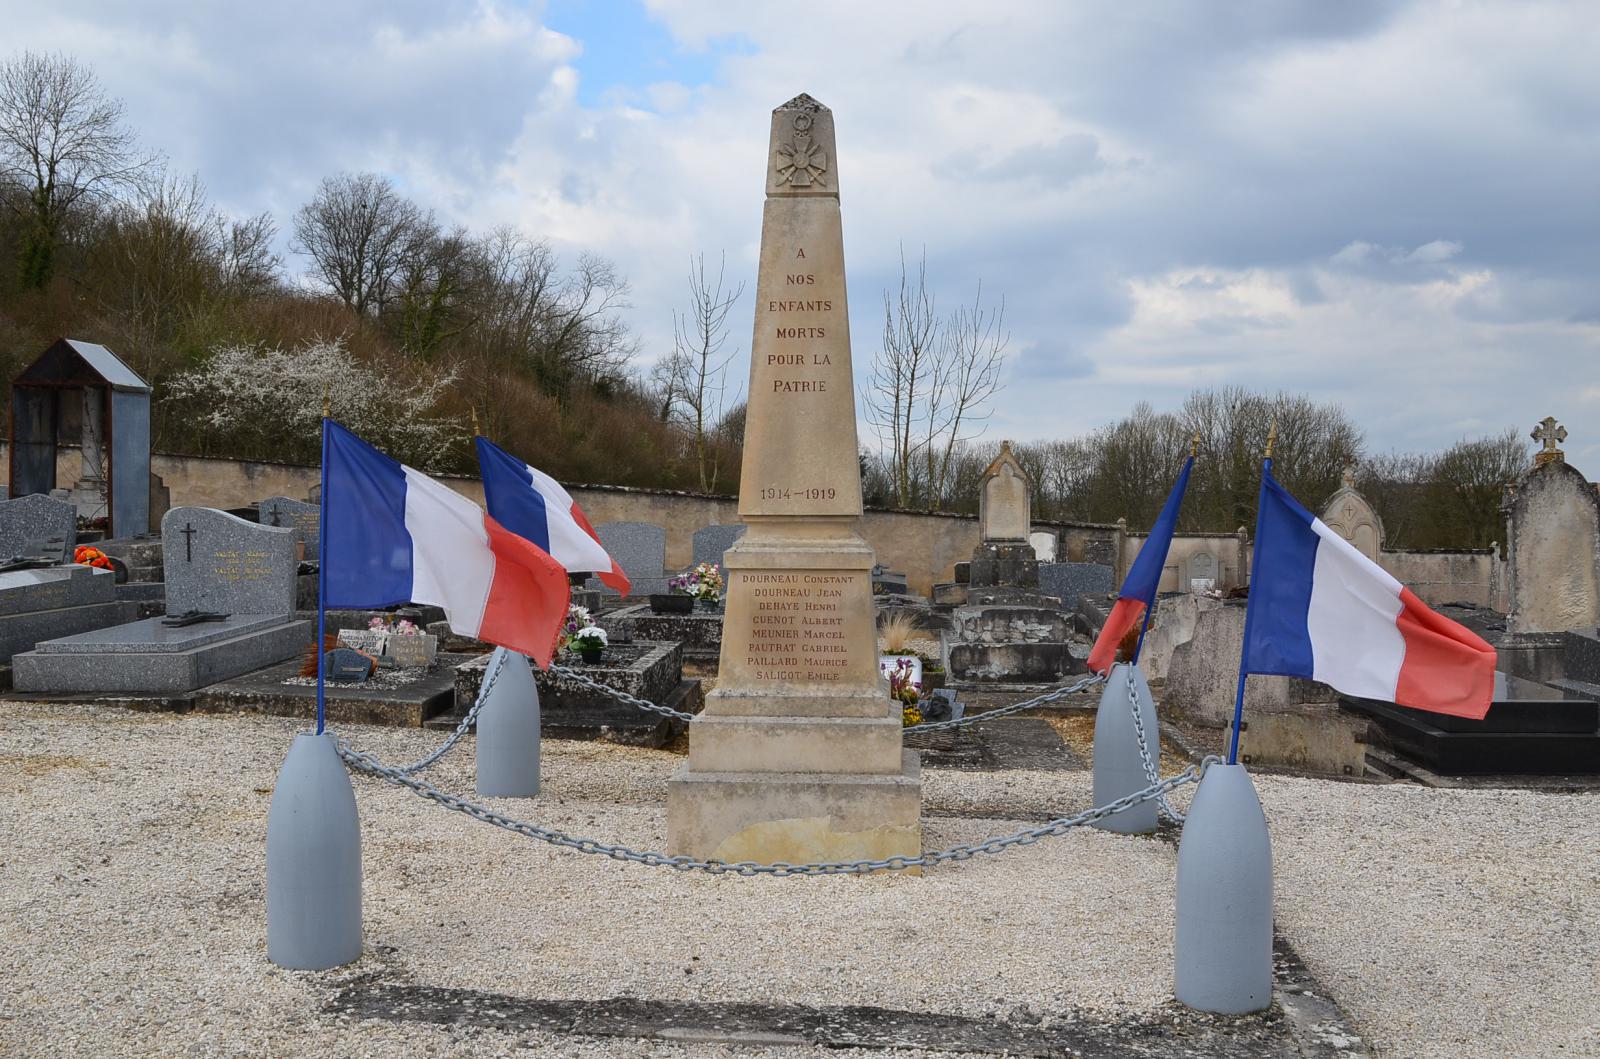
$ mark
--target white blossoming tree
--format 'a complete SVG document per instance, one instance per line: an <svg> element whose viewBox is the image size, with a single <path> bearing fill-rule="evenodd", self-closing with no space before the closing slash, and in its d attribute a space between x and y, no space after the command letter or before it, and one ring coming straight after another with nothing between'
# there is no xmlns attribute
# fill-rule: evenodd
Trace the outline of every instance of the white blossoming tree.
<svg viewBox="0 0 1600 1059"><path fill-rule="evenodd" d="M458 421L436 414L436 405L454 380L454 371L427 377L403 377L359 360L337 339L318 339L291 349L249 345L217 346L203 363L170 379L168 397L182 401L207 436L228 440L231 452L246 448L267 458L286 460L315 459L320 451L320 422L326 393L334 419L398 460L424 469L437 468L467 434Z"/></svg>

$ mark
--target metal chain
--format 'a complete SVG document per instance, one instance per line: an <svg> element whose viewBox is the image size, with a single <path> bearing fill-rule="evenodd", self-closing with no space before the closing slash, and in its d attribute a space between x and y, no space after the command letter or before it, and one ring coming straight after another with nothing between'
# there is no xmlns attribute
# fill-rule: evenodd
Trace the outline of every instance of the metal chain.
<svg viewBox="0 0 1600 1059"><path fill-rule="evenodd" d="M412 763L394 767L395 772L409 774L424 770L436 763L452 750L473 725L481 709L487 701L491 690L505 666L508 655L503 651L498 654L496 663L488 668L473 705L442 745L426 756Z"/></svg>
<svg viewBox="0 0 1600 1059"><path fill-rule="evenodd" d="M1134 674L1134 667L1131 663L1125 668L1138 750L1147 780L1153 784L1159 782L1159 768L1150 751L1140 709L1140 698ZM1157 797L1157 809L1174 822L1182 826L1187 816L1174 808L1164 794Z"/></svg>
<svg viewBox="0 0 1600 1059"><path fill-rule="evenodd" d="M1087 689L1106 680L1105 675L1091 674L1073 684L1060 687L1034 697L1007 706L961 718L938 722L932 722L909 726L904 729L905 733L928 732L958 728L1003 717L1052 702Z"/></svg>
<svg viewBox="0 0 1600 1059"><path fill-rule="evenodd" d="M779 877L855 874L932 867L1035 842L1093 822L1200 779L1207 767L1221 758L1211 757L1175 776L1110 803L1016 832L913 857L898 856L877 860L834 861L800 864L714 861L611 845L511 818L485 806L441 790L351 748L344 740L336 738L337 751L351 768L406 788L427 800L470 817L544 843L616 860L686 871L704 871L711 874L768 875Z"/></svg>

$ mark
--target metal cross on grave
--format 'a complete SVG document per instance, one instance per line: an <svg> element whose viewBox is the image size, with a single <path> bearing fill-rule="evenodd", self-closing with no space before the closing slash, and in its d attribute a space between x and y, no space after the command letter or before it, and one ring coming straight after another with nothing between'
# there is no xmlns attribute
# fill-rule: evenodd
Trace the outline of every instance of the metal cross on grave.
<svg viewBox="0 0 1600 1059"><path fill-rule="evenodd" d="M1538 461L1542 463L1557 458L1561 455L1558 445L1566 440L1568 433L1564 426L1559 425L1554 417L1547 416L1539 422L1538 426L1529 434L1532 439L1542 443L1542 451L1537 454Z"/></svg>
<svg viewBox="0 0 1600 1059"><path fill-rule="evenodd" d="M181 532L185 538L186 554L186 562L192 562L192 537L197 531L193 528L192 523L186 523L185 527Z"/></svg>

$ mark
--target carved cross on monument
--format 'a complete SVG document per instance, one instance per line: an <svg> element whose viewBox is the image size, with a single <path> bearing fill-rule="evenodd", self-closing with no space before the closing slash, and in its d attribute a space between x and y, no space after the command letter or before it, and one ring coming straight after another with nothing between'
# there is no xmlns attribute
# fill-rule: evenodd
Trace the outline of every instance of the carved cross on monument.
<svg viewBox="0 0 1600 1059"><path fill-rule="evenodd" d="M192 537L197 531L193 528L192 523L186 523L185 527L181 532L185 538L186 558L186 562L192 562Z"/></svg>
<svg viewBox="0 0 1600 1059"><path fill-rule="evenodd" d="M1536 465L1542 465L1552 461L1564 459L1564 454L1557 446L1566 440L1568 433L1564 426L1559 425L1554 417L1547 416L1539 422L1538 426L1529 434L1532 439L1542 443L1543 449L1535 455Z"/></svg>

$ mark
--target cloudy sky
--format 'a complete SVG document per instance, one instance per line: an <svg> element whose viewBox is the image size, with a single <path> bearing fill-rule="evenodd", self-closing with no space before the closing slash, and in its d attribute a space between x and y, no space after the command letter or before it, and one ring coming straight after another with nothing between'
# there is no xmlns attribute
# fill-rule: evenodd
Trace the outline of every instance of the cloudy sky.
<svg viewBox="0 0 1600 1059"><path fill-rule="evenodd" d="M510 221L572 256L586 248L614 258L634 286L630 319L650 360L670 341L672 307L683 302L688 254L727 252L730 271L753 287L769 109L805 90L835 110L858 379L880 341L882 289L896 279L899 248L926 249L931 284L946 307L982 288L1006 299L1012 358L989 438L1067 436L1121 416L1139 399L1173 408L1192 387L1236 383L1341 402L1365 429L1370 449L1429 448L1556 414L1573 431L1568 454L1600 476L1600 8L1588 3L1359 2L1143 3L812 1L802 6L680 0L510 2L506 0L280 0L272 4L89 0L57 5L0 0L7 47L66 51L94 67L148 143L203 178L221 206L240 213L271 210L283 225L326 173L381 170L442 218L478 227ZM745 294L735 338L747 352L752 296Z"/></svg>

